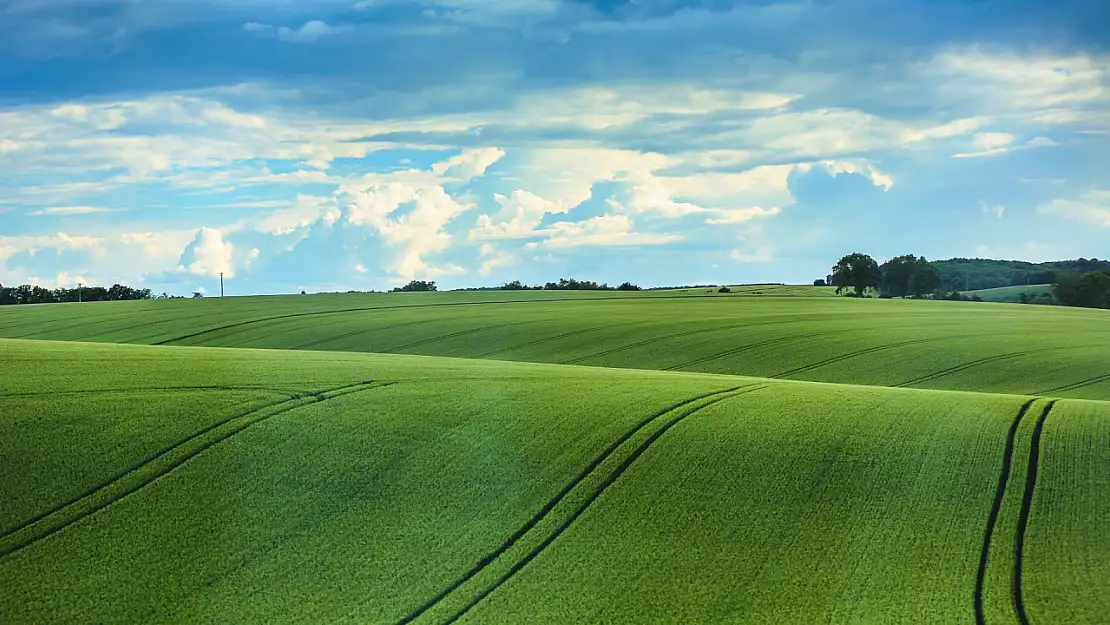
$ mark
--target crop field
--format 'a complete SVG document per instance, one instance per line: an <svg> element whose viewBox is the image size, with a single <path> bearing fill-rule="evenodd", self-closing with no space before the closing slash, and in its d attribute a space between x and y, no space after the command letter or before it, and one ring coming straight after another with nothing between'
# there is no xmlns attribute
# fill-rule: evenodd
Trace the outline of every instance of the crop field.
<svg viewBox="0 0 1110 625"><path fill-rule="evenodd" d="M1015 303L1020 301L1020 296L1023 292L1030 296L1043 293L1052 293L1052 285L1029 285L1027 286L1013 286L988 289L966 291L964 294L970 296L977 295L986 302L1000 302Z"/></svg>
<svg viewBox="0 0 1110 625"><path fill-rule="evenodd" d="M480 293L331 295L7 307L1 310L0 371L0 622L372 622L376 623L667 622L891 622L1100 623L1110 611L1110 320L1103 311L976 303L861 300L792 294L690 293Z"/></svg>
<svg viewBox="0 0 1110 625"><path fill-rule="evenodd" d="M823 297L750 297L746 295L693 293L486 292L472 293L290 296L10 307L0 312L0 337L170 345L393 353L713 373L856 384L1044 395L1110 401L1110 328L1105 311L961 302L875 300Z"/></svg>

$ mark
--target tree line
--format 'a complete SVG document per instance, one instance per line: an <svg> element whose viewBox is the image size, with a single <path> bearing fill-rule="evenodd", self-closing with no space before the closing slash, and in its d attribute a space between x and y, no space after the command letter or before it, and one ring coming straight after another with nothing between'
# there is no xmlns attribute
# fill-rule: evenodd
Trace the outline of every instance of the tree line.
<svg viewBox="0 0 1110 625"><path fill-rule="evenodd" d="M606 283L598 283L594 281L571 278L562 278L557 282L548 282L542 285L529 286L518 279L495 287L456 289L460 291L478 291L497 290L516 291L539 290L593 290L641 291L641 287L629 282L625 282L615 287L610 286ZM439 289L434 281L412 280L406 285L394 288L389 292L433 292Z"/></svg>
<svg viewBox="0 0 1110 625"><path fill-rule="evenodd" d="M49 303L107 301L166 299L174 297L164 293L156 297L150 289L137 289L119 284L107 288L98 286L81 286L73 289L63 288L49 289L35 285L21 285L13 287L6 287L0 283L0 305L40 304Z"/></svg>
<svg viewBox="0 0 1110 625"><path fill-rule="evenodd" d="M854 297L867 297L876 292L880 297L924 298L975 301L982 301L978 295L967 296L956 288L950 289L951 282L946 280L936 265L925 258L912 255L898 256L880 264L870 256L862 253L854 253L841 257L825 280L815 280L814 285L836 286L836 294L845 293ZM1070 269L1052 269L1052 292L1032 295L1021 293L1021 303L1050 304L1095 308L1110 308L1110 269L1098 269L1081 273ZM1098 266L1107 261L1081 259L1043 264L1060 267L1077 266L1083 267Z"/></svg>

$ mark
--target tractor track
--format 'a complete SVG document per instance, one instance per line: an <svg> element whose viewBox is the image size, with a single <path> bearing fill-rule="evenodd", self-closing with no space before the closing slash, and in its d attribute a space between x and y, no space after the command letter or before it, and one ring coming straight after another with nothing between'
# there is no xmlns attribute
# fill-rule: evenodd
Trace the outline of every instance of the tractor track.
<svg viewBox="0 0 1110 625"><path fill-rule="evenodd" d="M640 421L597 456L570 482L566 485L539 510L496 549L485 556L462 576L427 602L398 621L398 625L408 624L425 614L511 549L516 543L539 524L577 487L583 483L626 442L649 425L663 417L699 401L709 399L707 403L689 410L668 422L640 445L595 490L578 508L575 512L550 535L515 564L492 585L480 593L463 608L444 622L453 623L523 568L545 549L560 535L622 475L662 434L687 417L715 403L764 388L766 385L751 384L702 394L671 405Z"/></svg>
<svg viewBox="0 0 1110 625"><path fill-rule="evenodd" d="M486 358L491 356L518 349L524 349L548 342L562 339L603 329L603 326L596 326L590 328L580 329L553 336L543 338L512 346L473 356L475 358Z"/></svg>
<svg viewBox="0 0 1110 625"><path fill-rule="evenodd" d="M366 390L388 386L392 384L367 381L306 393L302 396L271 403L233 416L211 425L159 451L88 491L0 535L0 561L7 557L56 534L77 522L118 502L158 480L214 446L259 423L300 408ZM191 443L199 441L203 436L238 420L245 422L192 449L184 449ZM119 492L111 494L100 501L95 501L97 496L114 486L119 486ZM178 450L184 450L179 458L167 458ZM133 484L122 484L130 476L135 476ZM166 460L165 466L151 467L160 460ZM138 475L145 469L153 469L148 476ZM21 532L29 535L14 539Z"/></svg>
<svg viewBox="0 0 1110 625"><path fill-rule="evenodd" d="M827 365L836 363L856 357L909 345L924 343L935 339L930 338L928 339L917 339L886 344L842 354L811 364L799 367L771 376L774 379L781 379L793 375L810 371ZM947 337L950 338L960 338L958 337Z"/></svg>
<svg viewBox="0 0 1110 625"><path fill-rule="evenodd" d="M377 326L370 328L363 328L342 334L329 336L324 338L315 340L289 348L293 350L303 350L312 351L312 348L334 341L346 339L365 334L378 331L424 324L431 323L442 319L423 319L421 320L404 322L382 326Z"/></svg>
<svg viewBox="0 0 1110 625"><path fill-rule="evenodd" d="M310 393L306 391L260 386L245 386L209 385L207 386L183 386L87 389L23 392L6 393L0 394L0 399L66 395L91 395L136 392L168 392L191 391L264 391L286 395L291 400Z"/></svg>
<svg viewBox="0 0 1110 625"><path fill-rule="evenodd" d="M980 365L1022 356L1045 350L1030 350L1026 351L1016 352L988 357L966 362L944 369L898 384L895 388L904 388L912 385L930 381Z"/></svg>
<svg viewBox="0 0 1110 625"><path fill-rule="evenodd" d="M1102 382L1110 379L1110 374L1104 374L1063 386L1051 389L1035 392L1034 395L1047 395L1070 391L1074 390Z"/></svg>
<svg viewBox="0 0 1110 625"><path fill-rule="evenodd" d="M744 327L752 324L734 324L732 325L711 327L685 331L678 333L657 336L631 343L618 346L583 356L564 361L558 364L576 364L586 360L607 356L611 354L652 344L663 340L690 336L698 334Z"/></svg>
<svg viewBox="0 0 1110 625"><path fill-rule="evenodd" d="M1013 574L1013 599L1018 618L1022 625L1029 625L1029 619L1024 601L1023 586L1023 571L1024 551L1026 535L1036 484L1041 442L1044 424L1057 401L1053 400L1046 404L1035 425L1031 439L1025 490L1023 496L1018 521L1015 543Z"/></svg>
<svg viewBox="0 0 1110 625"><path fill-rule="evenodd" d="M1010 476L1016 437L1018 429L1022 420L1037 399L1030 399L1023 404L1014 418L1007 433L1002 464L991 510L988 516L979 562L974 593L974 607L977 625L985 625L985 616L983 606L983 598L989 554L997 521L1003 504L1005 493Z"/></svg>
<svg viewBox="0 0 1110 625"><path fill-rule="evenodd" d="M481 332L519 326L534 323L534 321L524 321L520 322L516 322L484 326L466 329L446 334L423 339L399 346L388 349L380 353L396 353L402 350L409 349L438 341L460 337Z"/></svg>
<svg viewBox="0 0 1110 625"><path fill-rule="evenodd" d="M165 345L219 331L254 324L285 319L324 315L385 310L402 310L457 307L514 304L537 304L559 302L620 301L645 298L638 296L615 296L613 297L589 297L567 298L499 300L443 303L435 304L406 304L391 306L376 306L320 311L310 311L257 318L214 327L152 343L150 345ZM672 299L692 299L714 297L713 295L677 295L673 296L652 296L651 299L667 300Z"/></svg>
<svg viewBox="0 0 1110 625"><path fill-rule="evenodd" d="M708 362L716 359L740 353L747 350L779 344L795 340L800 340L820 336L824 333L810 333L806 334L776 338L749 344L683 363L667 367L662 370L671 371Z"/></svg>

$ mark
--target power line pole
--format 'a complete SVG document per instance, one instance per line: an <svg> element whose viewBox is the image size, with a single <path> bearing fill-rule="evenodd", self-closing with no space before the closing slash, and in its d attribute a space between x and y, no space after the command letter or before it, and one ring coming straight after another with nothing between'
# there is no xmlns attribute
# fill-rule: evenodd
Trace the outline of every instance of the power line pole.
<svg viewBox="0 0 1110 625"><path fill-rule="evenodd" d="M220 282L221 294L221 298L224 297L224 276L223 272L220 272Z"/></svg>
<svg viewBox="0 0 1110 625"><path fill-rule="evenodd" d="M83 284L79 281L78 283L79 303L82 303L82 290Z"/></svg>

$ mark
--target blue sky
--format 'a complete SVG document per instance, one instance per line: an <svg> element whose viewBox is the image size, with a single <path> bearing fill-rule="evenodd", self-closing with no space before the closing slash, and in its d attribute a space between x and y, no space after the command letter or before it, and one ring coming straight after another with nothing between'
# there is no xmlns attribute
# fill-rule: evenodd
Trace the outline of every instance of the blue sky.
<svg viewBox="0 0 1110 625"><path fill-rule="evenodd" d="M1091 1L885 0L637 0L0 0L0 282L64 286L121 282L179 294L216 288L222 271L232 294L387 288L415 279L433 279L446 288L553 280L564 276L647 285L813 280L845 253L862 250L880 259L909 252L933 258L975 256L1032 260L1110 257L1110 2Z"/></svg>

